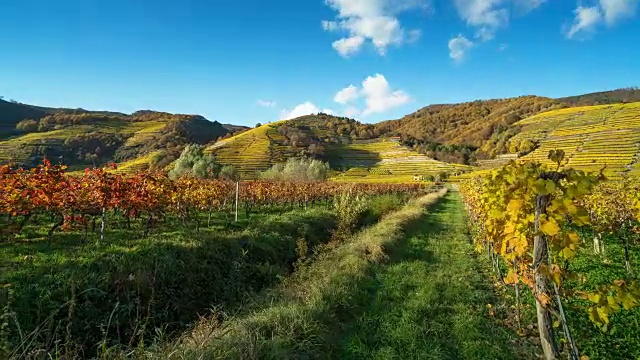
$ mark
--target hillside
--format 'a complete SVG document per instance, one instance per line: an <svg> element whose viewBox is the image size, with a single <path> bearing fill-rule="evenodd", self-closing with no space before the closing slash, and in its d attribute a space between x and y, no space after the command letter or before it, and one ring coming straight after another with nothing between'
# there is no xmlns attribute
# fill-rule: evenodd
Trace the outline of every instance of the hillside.
<svg viewBox="0 0 640 360"><path fill-rule="evenodd" d="M149 111L139 111L130 115L114 113L84 112L80 110L58 110L52 113L45 113L43 117L24 120L19 124L26 124L19 133L0 142L0 162L12 162L28 166L36 165L43 157L70 165L72 169L103 164L107 162L128 163L133 162L132 171L147 168L151 161L163 166L177 158L183 146L189 143L206 144L230 132L217 122L211 122L200 116L194 115L179 115Z"/></svg>
<svg viewBox="0 0 640 360"><path fill-rule="evenodd" d="M263 125L230 138L222 140L209 147L208 152L214 154L220 163L237 167L245 177L252 178L276 163L285 161L289 157L304 155L316 157L329 162L333 169L346 171L335 180L396 182L413 181L413 175L435 175L442 172L456 172L469 169L468 167L440 162L418 153L393 141L378 137L374 126L360 123L355 120L323 114L317 114Z"/></svg>
<svg viewBox="0 0 640 360"><path fill-rule="evenodd" d="M604 170L605 175L612 179L619 179L625 175L640 176L640 102L632 103L570 108L546 112L521 121L514 125L522 128L521 132L509 141L512 150L520 150L524 147L535 148L519 161L537 161L552 165L547 156L549 150L561 149L565 151L568 160L566 166L587 171L597 171Z"/></svg>
<svg viewBox="0 0 640 360"><path fill-rule="evenodd" d="M433 175L441 172L458 173L472 169L468 165L489 169L508 162L509 158L495 158L517 152L530 153L524 160L543 158L548 149L556 147L566 148L573 158L571 164L587 169L608 166L606 172L613 177L640 172L633 149L639 140L635 136L638 125L633 122L639 115L626 109L632 105L622 105L640 98L640 89L629 88L556 99L533 96L477 101L458 104L430 105L400 119L373 124L365 124L352 119L324 114L310 115L251 128L209 121L199 115L179 115L148 111L139 111L130 115L113 112L78 109L53 109L0 100L0 162L12 161L28 166L36 164L44 157L70 164L72 171L113 161L118 162L122 171L131 172L151 167L164 168L175 160L186 143L206 144L208 152L214 154L221 164L235 165L246 178L255 178L257 173L291 157L305 155L328 161L334 169L344 172L335 179L366 181L409 181L416 175ZM587 142L623 149L624 156L598 160L606 155L588 146ZM622 115L627 116L623 128L608 128L610 117L614 122ZM588 126L599 118L605 129L596 133ZM569 127L572 136L561 135L552 126ZM617 103L594 108L575 105L611 102ZM587 154L598 159L587 158L589 164L581 163L578 158Z"/></svg>
<svg viewBox="0 0 640 360"><path fill-rule="evenodd" d="M400 136L405 144L413 147L420 152L443 161L463 163L473 163L477 159L490 159L500 154L508 153L508 140L520 131L520 127L513 125L518 121L545 111L570 107L633 102L640 101L640 90L634 87L554 99L535 96L526 96L504 99L482 100L457 104L430 105L400 119L386 121L375 125L375 131L379 134L387 136Z"/></svg>
<svg viewBox="0 0 640 360"><path fill-rule="evenodd" d="M430 142L447 145L466 145L480 150L487 157L504 152L504 137L507 136L511 125L522 119L546 110L563 107L558 101L552 99L533 96L524 96L515 98L469 102L460 104L427 106L398 120L386 121L376 125L376 129L381 133L397 135L408 141L415 139L421 142Z"/></svg>
<svg viewBox="0 0 640 360"><path fill-rule="evenodd" d="M12 135L19 133L16 129L17 123L24 119L33 119L38 120L50 113L44 109L19 103L0 100L0 139Z"/></svg>
<svg viewBox="0 0 640 360"><path fill-rule="evenodd" d="M626 88L587 94L556 99L559 101L573 107L576 106L587 106L611 104L636 102L640 101L640 89L635 87Z"/></svg>

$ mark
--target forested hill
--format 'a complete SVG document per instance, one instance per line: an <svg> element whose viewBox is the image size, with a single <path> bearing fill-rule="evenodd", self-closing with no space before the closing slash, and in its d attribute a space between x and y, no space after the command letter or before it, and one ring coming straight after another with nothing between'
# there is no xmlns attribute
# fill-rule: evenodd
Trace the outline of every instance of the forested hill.
<svg viewBox="0 0 640 360"><path fill-rule="evenodd" d="M34 119L38 120L48 114L48 113L45 109L33 106L8 101L0 100L0 138L17 133L16 126L18 122L24 119Z"/></svg>
<svg viewBox="0 0 640 360"><path fill-rule="evenodd" d="M210 121L199 115L172 114L147 110L139 111L129 115L120 113L88 111L81 109L49 109L3 101L0 105L7 111L0 111L0 123L5 132L0 134L0 162L11 162L32 167L45 157L81 168L87 166L100 166L108 162L125 163L132 160L145 166L152 162L164 166L176 159L185 145L190 143L207 144L230 133L230 131L217 121Z"/></svg>
<svg viewBox="0 0 640 360"><path fill-rule="evenodd" d="M587 94L556 99L563 103L568 104L571 106L585 106L600 105L620 103L640 102L640 88L634 87L626 88L608 91Z"/></svg>
<svg viewBox="0 0 640 360"><path fill-rule="evenodd" d="M445 161L462 161L461 152L467 153L471 152L479 158L490 158L498 154L508 152L508 140L520 132L520 127L513 125L518 121L545 111L571 107L633 102L640 101L640 91L637 87L614 90L555 99L535 96L525 96L503 99L481 100L466 103L430 105L400 119L382 122L375 125L375 133L387 136L400 136L406 144L411 145L430 155ZM468 154L464 158L471 158Z"/></svg>
<svg viewBox="0 0 640 360"><path fill-rule="evenodd" d="M510 126L520 120L544 111L562 107L561 103L553 99L533 96L524 96L515 98L494 100L479 101L450 105L434 105L425 107L398 120L387 121L377 124L376 128L381 133L398 135L406 139L414 139L425 142L433 142L448 145L464 145L476 148L484 148L490 142L495 147L500 137L510 130Z"/></svg>

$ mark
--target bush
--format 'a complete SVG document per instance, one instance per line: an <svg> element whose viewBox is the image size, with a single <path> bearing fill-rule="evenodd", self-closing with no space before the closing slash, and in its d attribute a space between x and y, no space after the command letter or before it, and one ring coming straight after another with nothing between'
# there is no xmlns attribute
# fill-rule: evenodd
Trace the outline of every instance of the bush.
<svg viewBox="0 0 640 360"><path fill-rule="evenodd" d="M276 164L266 171L261 174L261 178L266 180L285 181L319 181L326 180L328 177L330 169L328 163L313 159L305 158L289 158L286 163L280 163Z"/></svg>
<svg viewBox="0 0 640 360"><path fill-rule="evenodd" d="M240 179L240 175L238 171L234 166L230 165L227 165L222 167L218 176L221 179L232 181L239 181Z"/></svg>
<svg viewBox="0 0 640 360"><path fill-rule="evenodd" d="M212 155L208 155L204 154L204 146L196 144L190 144L192 145L187 145L176 162L175 167L169 173L169 175L173 180L185 176L192 176L198 178L215 178L220 170L220 166Z"/></svg>
<svg viewBox="0 0 640 360"><path fill-rule="evenodd" d="M16 128L17 129L23 132L29 133L33 132L37 132L38 130L39 123L36 121L31 119L27 119L21 121L17 123Z"/></svg>
<svg viewBox="0 0 640 360"><path fill-rule="evenodd" d="M359 224L367 208L365 199L362 195L354 193L352 190L349 190L334 198L333 208L334 212L338 219L338 228L334 237L336 240L341 240L352 234Z"/></svg>

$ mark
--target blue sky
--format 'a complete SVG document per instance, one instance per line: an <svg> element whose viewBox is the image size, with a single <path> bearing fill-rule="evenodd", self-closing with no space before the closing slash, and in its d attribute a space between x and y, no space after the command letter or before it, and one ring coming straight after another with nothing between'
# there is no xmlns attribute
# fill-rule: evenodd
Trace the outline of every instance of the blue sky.
<svg viewBox="0 0 640 360"><path fill-rule="evenodd" d="M397 118L429 104L457 102L532 94L555 97L640 85L640 47L636 45L640 31L637 0L198 0L165 1L161 0L1 0L0 5L0 95L26 103L41 105L130 112L141 109L200 114L211 120L248 125L321 110L353 116L368 122Z"/></svg>

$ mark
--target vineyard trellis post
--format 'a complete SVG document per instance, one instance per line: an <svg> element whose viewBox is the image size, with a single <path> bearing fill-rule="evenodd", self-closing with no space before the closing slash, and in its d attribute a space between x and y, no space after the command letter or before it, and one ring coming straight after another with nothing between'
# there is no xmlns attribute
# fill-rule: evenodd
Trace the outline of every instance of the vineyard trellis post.
<svg viewBox="0 0 640 360"><path fill-rule="evenodd" d="M549 200L549 195L536 195L535 221L534 252L533 265L535 288L536 312L540 339L546 360L554 360L558 358L559 354L558 349L554 335L553 322L550 309L548 307L551 303L551 296L548 277L544 272L548 259L548 246L546 237L541 231L541 216L545 214Z"/></svg>
<svg viewBox="0 0 640 360"><path fill-rule="evenodd" d="M238 222L238 214L239 196L239 181L236 181L236 185L235 202L235 222Z"/></svg>
<svg viewBox="0 0 640 360"><path fill-rule="evenodd" d="M101 215L101 225L100 242L103 243L104 243L105 232L106 226L106 207L103 206L102 208Z"/></svg>

